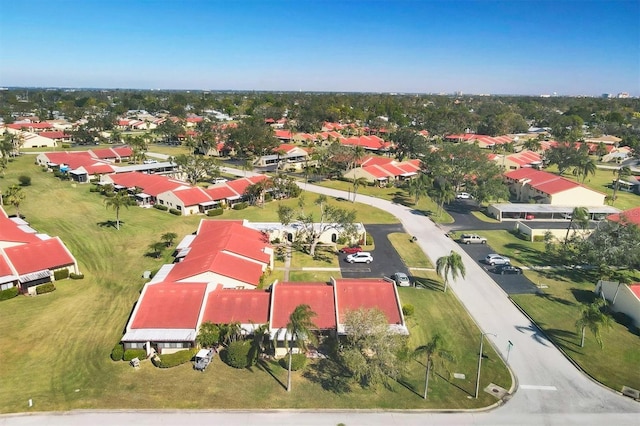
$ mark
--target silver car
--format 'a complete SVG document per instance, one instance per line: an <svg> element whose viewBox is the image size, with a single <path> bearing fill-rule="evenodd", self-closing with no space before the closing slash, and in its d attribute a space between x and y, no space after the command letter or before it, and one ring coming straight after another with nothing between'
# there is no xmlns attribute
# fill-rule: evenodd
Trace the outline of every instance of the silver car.
<svg viewBox="0 0 640 426"><path fill-rule="evenodd" d="M485 263L491 265L491 266L498 265L510 264L510 258L506 257L493 253L486 256L485 260Z"/></svg>

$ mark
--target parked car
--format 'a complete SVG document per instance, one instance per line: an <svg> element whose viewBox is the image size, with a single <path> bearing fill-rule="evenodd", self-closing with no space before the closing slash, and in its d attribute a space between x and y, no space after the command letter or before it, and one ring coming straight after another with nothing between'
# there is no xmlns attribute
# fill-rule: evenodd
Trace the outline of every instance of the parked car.
<svg viewBox="0 0 640 426"><path fill-rule="evenodd" d="M493 253L488 255L487 255L485 259L485 263L491 265L491 266L498 265L510 264L510 259L506 257L502 256L498 254Z"/></svg>
<svg viewBox="0 0 640 426"><path fill-rule="evenodd" d="M228 179L219 177L215 178L212 181L213 184L225 183L228 182Z"/></svg>
<svg viewBox="0 0 640 426"><path fill-rule="evenodd" d="M411 283L409 277L404 273L400 272L396 272L390 277L395 283L398 286L403 287L407 287L411 285Z"/></svg>
<svg viewBox="0 0 640 426"><path fill-rule="evenodd" d="M456 199L470 199L472 198L471 194L470 194L466 192L461 192L456 194Z"/></svg>
<svg viewBox="0 0 640 426"><path fill-rule="evenodd" d="M491 269L492 272L498 274L502 275L509 274L514 274L518 275L523 273L522 269L519 267L514 266L509 264L501 264L503 265L498 265Z"/></svg>
<svg viewBox="0 0 640 426"><path fill-rule="evenodd" d="M202 349L196 354L195 358L194 369L200 371L204 371L213 359L214 353L214 349Z"/></svg>
<svg viewBox="0 0 640 426"><path fill-rule="evenodd" d="M526 214L525 219L526 220L530 220L535 219L535 216L532 214Z"/></svg>
<svg viewBox="0 0 640 426"><path fill-rule="evenodd" d="M341 253L348 254L352 254L357 253L362 251L362 248L359 246L347 246L337 250Z"/></svg>
<svg viewBox="0 0 640 426"><path fill-rule="evenodd" d="M143 161L143 164L154 164L158 163L158 161L153 159L148 159Z"/></svg>
<svg viewBox="0 0 640 426"><path fill-rule="evenodd" d="M367 252L362 252L362 251L357 253L351 254L348 255L345 260L349 263L371 263L373 260L371 253Z"/></svg>
<svg viewBox="0 0 640 426"><path fill-rule="evenodd" d="M485 244L487 243L487 239L476 234L462 234L459 239L460 244L461 243L468 244L474 243Z"/></svg>

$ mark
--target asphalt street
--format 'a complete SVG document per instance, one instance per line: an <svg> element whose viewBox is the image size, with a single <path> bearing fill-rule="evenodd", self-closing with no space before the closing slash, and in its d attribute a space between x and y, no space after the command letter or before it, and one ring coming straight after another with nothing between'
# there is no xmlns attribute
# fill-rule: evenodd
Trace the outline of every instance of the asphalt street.
<svg viewBox="0 0 640 426"><path fill-rule="evenodd" d="M110 412L80 411L35 415L0 416L0 425L81 425L92 424L147 425L202 424L242 425L256 423L263 425L334 425L341 423L348 425L422 425L426 424L455 425L637 425L640 418L640 404L594 382L575 367L530 320L511 303L507 295L486 272L474 257L459 249L459 245L446 236L444 231L424 216L406 207L372 197L360 195L358 201L380 208L396 216L410 235L417 235L419 245L431 259L436 259L454 250L460 252L467 271L466 278L453 281L449 287L458 297L483 332L496 334L485 336L485 342L491 344L505 360L507 355L508 343L512 343L508 364L515 377L515 388L502 405L492 410L456 412L394 411L359 411L322 410L306 411L291 410L271 411L164 411L156 412L124 411ZM346 197L344 192L307 184L306 190L337 197Z"/></svg>

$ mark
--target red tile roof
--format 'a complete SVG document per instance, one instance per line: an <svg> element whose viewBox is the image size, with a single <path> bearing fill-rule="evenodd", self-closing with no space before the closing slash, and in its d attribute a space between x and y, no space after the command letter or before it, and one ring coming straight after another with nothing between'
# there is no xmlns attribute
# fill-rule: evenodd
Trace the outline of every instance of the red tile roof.
<svg viewBox="0 0 640 426"><path fill-rule="evenodd" d="M48 239L17 246L8 247L4 249L8 258L20 275L48 269L54 269L66 266L73 265L75 261L62 242L58 237Z"/></svg>
<svg viewBox="0 0 640 426"><path fill-rule="evenodd" d="M290 140L292 136L291 132L287 130L276 130L274 133L276 138L281 139L285 139Z"/></svg>
<svg viewBox="0 0 640 426"><path fill-rule="evenodd" d="M40 238L34 233L24 232L17 224L7 217L1 206L0 207L0 241L18 243L32 243L40 241Z"/></svg>
<svg viewBox="0 0 640 426"><path fill-rule="evenodd" d="M565 178L560 177L557 179L534 185L530 185L534 188L544 193L552 195L578 187L582 186L574 181Z"/></svg>
<svg viewBox="0 0 640 426"><path fill-rule="evenodd" d="M626 210L620 213L614 214L607 216L608 220L616 222L620 221L622 216L623 216L627 223L632 223L640 227L640 207L630 209Z"/></svg>
<svg viewBox="0 0 640 426"><path fill-rule="evenodd" d="M254 323L255 324L264 324L268 322L268 318L270 299L270 293L265 291L255 290L246 290L224 289L219 286L215 290L209 293L207 300L202 322L210 321L215 324L228 324L234 322L238 322L244 324Z"/></svg>
<svg viewBox="0 0 640 426"><path fill-rule="evenodd" d="M376 136L372 135L370 136L356 136L348 138L343 138L339 140L342 145L357 146L361 146L367 149L376 150L383 150L389 148L392 144Z"/></svg>
<svg viewBox="0 0 640 426"><path fill-rule="evenodd" d="M243 225L242 221L212 220L202 220L197 232L197 236L191 244L192 249L191 252L218 250L236 254L258 261L262 263L269 264L271 258L270 254L266 253L266 249L271 247L267 236L261 232L247 227Z"/></svg>
<svg viewBox="0 0 640 426"><path fill-rule="evenodd" d="M167 281L195 282L209 281L211 279L202 277L211 274L221 275L241 282L255 286L259 284L262 273L262 266L257 263L249 261L240 257L222 252L210 252L189 253L182 262L176 263L167 276Z"/></svg>
<svg viewBox="0 0 640 426"><path fill-rule="evenodd" d="M9 264L5 258L2 254L2 252L0 249L0 278L14 275L14 273Z"/></svg>
<svg viewBox="0 0 640 426"><path fill-rule="evenodd" d="M204 202L213 201L209 195L206 191L199 187L192 187L190 188L174 190L173 193L177 198L181 200L185 207L194 206Z"/></svg>
<svg viewBox="0 0 640 426"><path fill-rule="evenodd" d="M264 175L258 175L253 177L236 179L232 181L226 183L226 185L236 192L239 196L240 195L244 194L246 190L249 186L257 183L263 180L268 179L268 177Z"/></svg>
<svg viewBox="0 0 640 426"><path fill-rule="evenodd" d="M139 302L139 306L132 324L131 329L191 329L196 327L205 292L207 285L203 283L186 284L166 283L159 283L151 285L147 285Z"/></svg>
<svg viewBox="0 0 640 426"><path fill-rule="evenodd" d="M365 166L382 165L390 163L394 161L393 158L386 157L382 157L370 155L363 158L360 162L360 166Z"/></svg>
<svg viewBox="0 0 640 426"><path fill-rule="evenodd" d="M70 137L72 136L67 134L62 131L44 131L39 133L40 136L45 137L51 139L67 139L72 138Z"/></svg>
<svg viewBox="0 0 640 426"><path fill-rule="evenodd" d="M629 287L633 294L639 299L640 299L640 283L634 283L630 285L629 286Z"/></svg>
<svg viewBox="0 0 640 426"><path fill-rule="evenodd" d="M333 286L325 283L292 283L285 282L276 284L273 288L271 328L276 329L285 328L289 320L289 316L298 305L307 304L316 315L312 320L315 325L320 329L334 329L336 326L336 315L335 310Z"/></svg>
<svg viewBox="0 0 640 426"><path fill-rule="evenodd" d="M356 280L342 279L337 279L335 284L339 323L344 325L346 313L362 308L366 309L377 308L381 310L387 318L390 324L402 324L402 318L400 313L398 300L396 299L395 284L381 279L360 279Z"/></svg>
<svg viewBox="0 0 640 426"><path fill-rule="evenodd" d="M110 178L114 184L123 186L128 188L132 188L136 187L141 189L145 193L155 197L164 192L175 190L181 187L189 187L188 183L169 178L165 176L153 174L146 174L138 172L128 172L111 175Z"/></svg>
<svg viewBox="0 0 640 426"><path fill-rule="evenodd" d="M90 150L90 152L96 157L102 159L114 159L124 157L129 157L134 153L131 147L126 146L124 147L107 148Z"/></svg>
<svg viewBox="0 0 640 426"><path fill-rule="evenodd" d="M239 195L229 187L226 185L217 185L204 190L210 196L212 200L217 201L223 200L227 198L232 197Z"/></svg>
<svg viewBox="0 0 640 426"><path fill-rule="evenodd" d="M16 130L20 130L24 128L29 129L50 129L54 127L49 123L45 122L35 123L29 123L25 122L23 123L17 123L7 124L6 127L11 128Z"/></svg>

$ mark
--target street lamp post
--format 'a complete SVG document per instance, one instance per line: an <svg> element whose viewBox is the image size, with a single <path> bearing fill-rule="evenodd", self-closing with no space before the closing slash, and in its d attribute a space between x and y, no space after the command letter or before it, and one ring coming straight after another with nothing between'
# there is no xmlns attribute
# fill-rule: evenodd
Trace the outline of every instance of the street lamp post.
<svg viewBox="0 0 640 426"><path fill-rule="evenodd" d="M508 342L507 353L506 361L508 364L510 352L513 346L513 344L510 340Z"/></svg>
<svg viewBox="0 0 640 426"><path fill-rule="evenodd" d="M476 400L478 397L480 380L481 368L482 360L483 348L483 344L484 336L487 335L491 335L497 338L497 334L493 333L481 333L481 338L479 356L478 364L477 375L475 395Z"/></svg>

